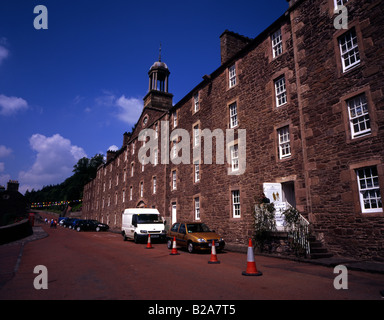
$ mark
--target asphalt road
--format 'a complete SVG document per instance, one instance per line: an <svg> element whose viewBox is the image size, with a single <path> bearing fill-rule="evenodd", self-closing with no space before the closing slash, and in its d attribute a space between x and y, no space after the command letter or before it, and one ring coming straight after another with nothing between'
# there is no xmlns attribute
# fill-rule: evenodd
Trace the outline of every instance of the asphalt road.
<svg viewBox="0 0 384 320"><path fill-rule="evenodd" d="M43 226L49 236L43 239L27 243L24 247L17 273L0 288L0 300L16 299L43 300L197 300L231 301L240 300L355 300L383 300L379 292L384 289L384 275L348 270L348 289L335 290L333 281L337 275L333 273L333 268L255 255L256 268L264 274L258 277L248 277L241 275L247 266L247 255L242 253L226 252L216 254L221 264L208 264L210 253L202 254L190 254L179 248L180 255L172 256L164 243L152 243L153 249L146 249L146 244L136 244L130 241L124 242L121 235L109 232L78 232L60 227L53 229ZM35 289L34 282L42 273L34 272L34 268L39 265L45 266L47 270L47 289Z"/></svg>

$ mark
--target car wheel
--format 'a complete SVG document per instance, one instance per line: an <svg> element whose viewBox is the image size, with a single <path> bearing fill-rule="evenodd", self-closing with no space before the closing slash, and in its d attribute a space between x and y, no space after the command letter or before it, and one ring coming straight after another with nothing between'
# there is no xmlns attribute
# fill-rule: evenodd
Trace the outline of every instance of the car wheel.
<svg viewBox="0 0 384 320"><path fill-rule="evenodd" d="M79 232L82 230L80 229L82 228L78 227L75 229Z"/></svg>
<svg viewBox="0 0 384 320"><path fill-rule="evenodd" d="M194 249L193 243L192 242L188 242L187 249L189 253L193 253Z"/></svg>
<svg viewBox="0 0 384 320"><path fill-rule="evenodd" d="M168 249L172 249L173 245L173 241L170 237L167 241L167 245Z"/></svg>
<svg viewBox="0 0 384 320"><path fill-rule="evenodd" d="M140 241L138 241L138 237L136 233L134 235L134 241L136 244Z"/></svg>

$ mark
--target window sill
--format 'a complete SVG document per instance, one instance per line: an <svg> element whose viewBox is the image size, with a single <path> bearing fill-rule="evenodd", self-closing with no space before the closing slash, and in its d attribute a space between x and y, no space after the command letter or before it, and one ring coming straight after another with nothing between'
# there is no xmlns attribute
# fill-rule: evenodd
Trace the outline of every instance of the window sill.
<svg viewBox="0 0 384 320"><path fill-rule="evenodd" d="M360 211L359 214L360 216L365 217L383 217L384 215L383 211L373 212L364 212Z"/></svg>

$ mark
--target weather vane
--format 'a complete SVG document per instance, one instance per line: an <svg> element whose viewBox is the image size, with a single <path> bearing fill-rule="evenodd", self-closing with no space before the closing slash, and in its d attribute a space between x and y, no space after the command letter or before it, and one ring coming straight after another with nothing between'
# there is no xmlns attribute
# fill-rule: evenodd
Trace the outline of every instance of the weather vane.
<svg viewBox="0 0 384 320"><path fill-rule="evenodd" d="M161 43L160 41L159 54L159 62L161 62Z"/></svg>

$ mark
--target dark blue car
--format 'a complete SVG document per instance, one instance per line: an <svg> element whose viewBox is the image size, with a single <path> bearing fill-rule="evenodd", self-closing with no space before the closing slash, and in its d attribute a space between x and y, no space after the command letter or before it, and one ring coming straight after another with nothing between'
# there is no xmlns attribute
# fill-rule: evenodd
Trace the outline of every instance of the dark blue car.
<svg viewBox="0 0 384 320"><path fill-rule="evenodd" d="M78 219L74 224L73 229L77 230L78 232L83 231L98 231L96 232L103 231L107 231L109 228L109 226L96 220L92 220L86 219L87 220Z"/></svg>

